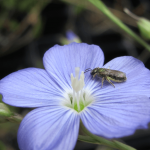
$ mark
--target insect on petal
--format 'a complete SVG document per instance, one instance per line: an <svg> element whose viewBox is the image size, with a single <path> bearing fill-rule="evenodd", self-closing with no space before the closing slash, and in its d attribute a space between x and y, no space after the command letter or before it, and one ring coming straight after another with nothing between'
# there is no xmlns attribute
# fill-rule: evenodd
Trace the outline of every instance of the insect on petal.
<svg viewBox="0 0 150 150"><path fill-rule="evenodd" d="M63 83L65 89L66 88L70 88L71 86L70 78L70 74L75 72L74 71L75 67L79 67L81 72L88 68L93 68L96 66L102 66L104 61L104 55L102 51L99 46L93 45L89 45L85 43L70 43L72 44L61 46L57 45L49 49L45 54L43 60L44 66L46 70L52 78L56 81L60 83ZM90 74L87 73L85 80L89 80L88 78Z"/></svg>

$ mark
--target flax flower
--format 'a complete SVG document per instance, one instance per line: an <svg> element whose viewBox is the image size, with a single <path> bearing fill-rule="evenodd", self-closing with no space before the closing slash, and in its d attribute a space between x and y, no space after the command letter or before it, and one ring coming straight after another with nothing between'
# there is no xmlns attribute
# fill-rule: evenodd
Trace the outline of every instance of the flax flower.
<svg viewBox="0 0 150 150"><path fill-rule="evenodd" d="M78 44L76 43L71 43L71 44L63 46L56 45L47 51L44 56L43 61L45 69L29 68L17 71L7 76L0 81L0 93L3 97L3 101L8 104L13 106L20 107L36 108L26 115L20 125L18 132L18 142L20 150L72 150L76 143L78 137L80 118L84 125L91 133L108 138L117 138L130 135L134 133L136 129L143 128L147 128L147 125L150 120L150 72L139 59L128 56L118 57L112 60L103 66L104 60L104 56L102 51L97 45L90 45L83 43ZM101 79L96 79L92 80L90 72L84 73L83 71L88 68L93 69L97 67L103 67L121 71L126 73L127 81L120 83L114 83L115 88L105 80L103 86L101 89Z"/></svg>

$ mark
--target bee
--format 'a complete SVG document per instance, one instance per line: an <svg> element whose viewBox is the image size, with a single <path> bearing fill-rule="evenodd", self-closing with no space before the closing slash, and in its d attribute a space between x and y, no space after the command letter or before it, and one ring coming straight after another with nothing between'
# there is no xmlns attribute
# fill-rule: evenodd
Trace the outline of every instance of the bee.
<svg viewBox="0 0 150 150"><path fill-rule="evenodd" d="M94 79L95 77L96 76L102 78L102 83L101 87L102 89L103 85L104 80L107 80L110 84L114 86L114 88L115 88L114 84L110 81L119 82L125 82L127 79L126 74L123 72L116 70L114 70L103 68L96 67L98 68L94 68L93 70L90 68L87 69L83 72L85 73L89 71L91 71L90 73L93 77Z"/></svg>

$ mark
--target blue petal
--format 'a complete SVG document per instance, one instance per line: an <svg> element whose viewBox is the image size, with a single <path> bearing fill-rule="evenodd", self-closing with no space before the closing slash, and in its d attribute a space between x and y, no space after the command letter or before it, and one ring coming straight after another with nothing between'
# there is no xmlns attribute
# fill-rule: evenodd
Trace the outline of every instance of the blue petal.
<svg viewBox="0 0 150 150"><path fill-rule="evenodd" d="M125 57L120 57L116 58L104 65L104 68L108 68L121 71L125 73L127 77L127 81L122 83L114 83L115 88L110 84L106 81L104 84L103 88L101 88L101 81L96 80L92 81L88 86L90 90L89 90L94 97L96 102L92 106L88 107L87 111L81 115L81 117L85 125L92 133L106 137L111 138L124 136L132 134L137 128L146 128L147 124L150 120L150 99L149 101L150 93L150 77L149 79L150 72L144 65L141 61L135 58L127 56L123 56Z"/></svg>
<svg viewBox="0 0 150 150"><path fill-rule="evenodd" d="M129 56L124 56L122 57L118 57L105 64L103 68L108 68L126 73L127 79L126 81L121 83L113 82L115 86L115 88L109 83L106 81L104 81L104 84L102 89L101 86L101 79L92 81L91 82L88 86L92 94L96 96L98 99L98 96L100 100L101 96L106 96L106 94L110 96L116 95L120 95L124 94L129 95L138 94L145 95L149 97L150 97L150 72L144 65L141 61L133 57Z"/></svg>
<svg viewBox="0 0 150 150"><path fill-rule="evenodd" d="M68 40L72 41L77 38L79 37L73 32L74 31L69 30L66 32L66 36Z"/></svg>
<svg viewBox="0 0 150 150"><path fill-rule="evenodd" d="M60 97L62 97L63 93L63 89L61 85L57 84L51 79L50 78L46 71L42 69L30 68L26 69L24 69L13 73L7 76L0 81L0 94L4 95L3 96L3 101L8 104L10 105L22 107L38 107L50 105L58 105L59 103Z"/></svg>
<svg viewBox="0 0 150 150"><path fill-rule="evenodd" d="M41 107L43 108L38 108L30 112L23 120L19 128L18 135L18 142L20 150L64 150L73 150L77 140L79 128L79 115L72 110L66 108L54 107Z"/></svg>
<svg viewBox="0 0 150 150"><path fill-rule="evenodd" d="M70 43L72 44L61 46L59 46L57 45L49 49L45 54L43 60L45 69L54 80L60 82L64 85L66 89L70 89L71 87L70 75L75 72L75 67L80 67L81 71L85 71L85 69L89 68L102 67L104 60L104 56L102 51L99 46L94 45L90 45L83 43ZM87 76L85 79L85 84L86 84L89 77Z"/></svg>
<svg viewBox="0 0 150 150"><path fill-rule="evenodd" d="M133 134L136 129L143 128L147 128L147 125L150 120L150 100L148 97L144 96L137 95L137 96L126 97L125 95L121 97L111 97L106 95L105 99L102 99L102 102L98 101L94 103L81 113L81 119L83 123L88 130L94 134L108 138L117 138Z"/></svg>

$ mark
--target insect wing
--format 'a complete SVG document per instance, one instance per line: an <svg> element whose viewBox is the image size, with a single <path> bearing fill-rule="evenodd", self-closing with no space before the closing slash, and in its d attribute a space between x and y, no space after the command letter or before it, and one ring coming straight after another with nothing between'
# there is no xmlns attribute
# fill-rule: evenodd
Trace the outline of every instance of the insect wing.
<svg viewBox="0 0 150 150"><path fill-rule="evenodd" d="M126 81L126 74L123 72L117 70L113 70L107 69L106 74L107 72L107 76L111 77L112 79L116 80L117 83L117 81L120 82Z"/></svg>

